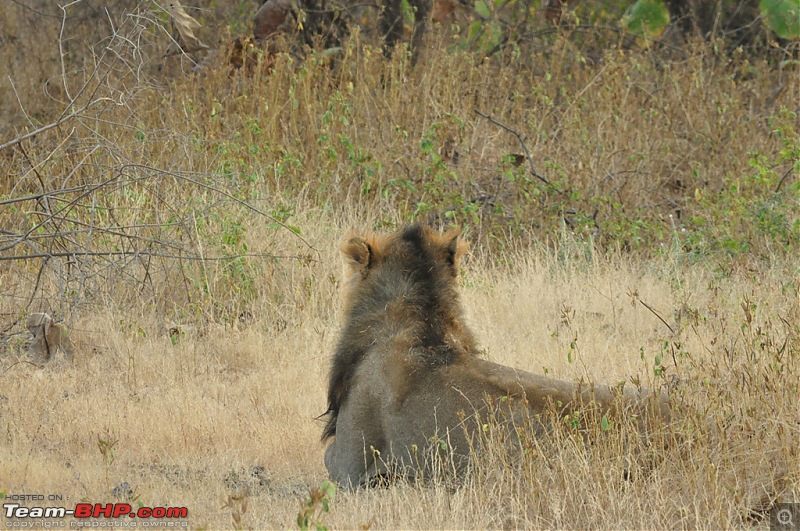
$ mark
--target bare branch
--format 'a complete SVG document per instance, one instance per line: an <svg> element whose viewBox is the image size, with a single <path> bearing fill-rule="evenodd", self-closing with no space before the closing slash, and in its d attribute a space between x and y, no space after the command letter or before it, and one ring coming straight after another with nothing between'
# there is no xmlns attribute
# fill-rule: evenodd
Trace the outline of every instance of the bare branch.
<svg viewBox="0 0 800 531"><path fill-rule="evenodd" d="M246 253L221 256L207 256L176 254L167 254L142 250L133 251L71 251L46 253L45 252L22 255L0 256L0 261L40 259L81 257L140 257L152 257L198 261L219 261L234 260L240 258L254 258L287 259L310 261L319 261L304 255L277 255L265 253Z"/></svg>
<svg viewBox="0 0 800 531"><path fill-rule="evenodd" d="M530 153L519 132L514 129L477 109L474 109L474 112L485 119L511 133L516 137L525 153L528 162L530 167L530 173L546 185L560 193L561 191L550 183L547 179L537 172Z"/></svg>
<svg viewBox="0 0 800 531"><path fill-rule="evenodd" d="M654 315L669 329L672 334L675 334L675 332L671 326L649 305L639 298L638 301Z"/></svg>
<svg viewBox="0 0 800 531"><path fill-rule="evenodd" d="M53 122L3 144L0 144L0 151L9 147L16 145L25 140L36 136L42 133L54 128L84 112L98 102L90 102L79 110L62 117Z"/></svg>
<svg viewBox="0 0 800 531"><path fill-rule="evenodd" d="M195 180L184 174L178 173L136 164L132 164L127 167L143 168L155 172L171 176L186 181L224 196L249 210L262 216L270 220L290 232L310 249L314 251L319 255L319 251L299 234L283 222L271 215L217 187Z"/></svg>

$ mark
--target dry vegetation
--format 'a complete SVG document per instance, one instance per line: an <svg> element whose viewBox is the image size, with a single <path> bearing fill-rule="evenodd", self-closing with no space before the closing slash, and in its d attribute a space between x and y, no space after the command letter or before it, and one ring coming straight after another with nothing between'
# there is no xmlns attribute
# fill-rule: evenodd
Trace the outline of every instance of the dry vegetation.
<svg viewBox="0 0 800 531"><path fill-rule="evenodd" d="M484 453L462 487L401 485L371 492L336 493L323 522L333 528L514 528L710 528L766 525L765 516L775 501L800 501L800 367L800 224L798 66L696 43L672 50L600 45L601 37L552 32L530 49L511 49L491 59L452 48L446 28L430 36L426 54L414 70L399 56L390 61L356 34L333 64L321 55L275 57L272 69L230 74L224 58L211 55L197 74L185 56L161 57L170 42L166 16L149 3L118 2L110 14L85 1L67 9L66 21L46 2L38 13L6 4L0 62L11 66L0 93L0 493L62 493L70 502L136 500L148 506L188 506L192 527L274 528L294 525L301 504L325 477L317 417L324 409L325 374L337 331L340 238L352 227L387 228L412 219L461 224L474 245L464 273L464 300L478 339L494 361L565 379L671 385L683 419L647 449L631 439L624 418L609 429L577 438L567 424L548 441L531 441L523 459L513 462L495 445ZM28 314L45 311L65 321L71 332L75 360L33 366L24 355ZM208 29L225 16L234 35L248 3L198 14ZM225 41L223 28L204 42Z"/></svg>

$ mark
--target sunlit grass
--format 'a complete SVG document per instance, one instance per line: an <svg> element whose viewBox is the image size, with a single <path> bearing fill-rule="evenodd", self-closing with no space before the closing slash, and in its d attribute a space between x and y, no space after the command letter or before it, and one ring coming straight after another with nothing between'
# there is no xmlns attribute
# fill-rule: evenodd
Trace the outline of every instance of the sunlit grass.
<svg viewBox="0 0 800 531"><path fill-rule="evenodd" d="M339 242L351 228L385 229L413 220L460 225L473 244L463 274L464 303L479 342L491 360L561 379L671 387L682 416L663 444L638 449L622 421L585 440L564 429L551 439L528 441L530 453L511 455L490 444L460 487L401 485L371 492L335 493L328 512L311 515L332 528L596 528L737 527L760 525L773 502L800 500L797 364L800 317L797 252L798 73L742 55L723 55L706 45L690 45L669 60L647 49L598 49L560 34L527 55L486 58L453 49L446 30L430 36L426 58L413 70L400 54L388 62L369 42L349 41L334 65L327 57L278 55L267 69L230 73L222 57L193 74L183 74L177 58L160 58L164 35L126 19L101 61L84 47L109 35L102 23L69 41L75 57L95 57L61 72L57 42L58 21L42 21L44 39L25 34L26 55L13 46L0 49L18 93L3 85L1 145L78 110L71 120L0 151L0 451L0 493L62 493L70 502L133 499L150 506L187 505L192 527L281 527L296 523L300 506L325 479L320 438L327 366L338 331ZM74 362L35 367L23 357L25 316L41 310L65 320L75 346ZM23 28L30 15L12 8L9 21Z"/></svg>

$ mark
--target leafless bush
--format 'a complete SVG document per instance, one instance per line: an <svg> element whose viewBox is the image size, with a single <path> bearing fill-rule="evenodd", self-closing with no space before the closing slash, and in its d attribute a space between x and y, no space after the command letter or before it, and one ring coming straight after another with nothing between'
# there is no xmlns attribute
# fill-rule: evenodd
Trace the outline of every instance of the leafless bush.
<svg viewBox="0 0 800 531"><path fill-rule="evenodd" d="M184 149L184 160L189 158L192 138L175 138L166 124L145 124L139 110L145 105L161 106L164 87L151 76L173 37L164 27L157 5L142 1L118 17L104 11L110 35L87 49L80 63L65 50L70 39L64 30L79 3L73 2L61 8L60 73L50 95L62 111L43 126L31 116L20 97L18 107L28 121L28 131L0 144L0 163L9 180L0 201L0 295L9 305L0 328L7 332L28 312L49 311L59 316L70 316L81 304L100 303L112 293L128 300L139 298L167 301L171 305L190 304L215 291L253 291L251 259L278 258L281 251L250 251L243 237L246 217L263 218L277 230L285 230L285 223L248 201L248 191L230 185L222 175L181 167L180 153L155 161L166 137ZM204 248L202 234L219 231L218 248ZM217 312L238 314L245 310L240 306L213 309ZM99 23L97 13L86 23ZM122 142L133 137L133 144Z"/></svg>

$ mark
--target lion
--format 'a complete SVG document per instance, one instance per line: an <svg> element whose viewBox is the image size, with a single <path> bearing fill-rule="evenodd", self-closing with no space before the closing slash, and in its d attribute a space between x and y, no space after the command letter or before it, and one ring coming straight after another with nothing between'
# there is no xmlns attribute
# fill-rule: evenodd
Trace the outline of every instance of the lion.
<svg viewBox="0 0 800 531"><path fill-rule="evenodd" d="M436 445L450 452L456 469L463 470L481 426L480 419L497 415L501 404L510 404L512 418L534 418L537 434L546 433L548 420L560 418L589 403L598 405L602 414L615 414L620 407L633 407L650 416L669 418L667 398L644 390L632 391L571 383L527 372L481 359L476 340L464 321L457 281L460 262L468 246L455 231L440 233L427 226L415 224L388 235L353 236L340 246L345 263L344 326L334 355L328 383L326 422L321 440L331 440L323 458L331 480L346 488L372 485L386 478L424 476L432 461L419 457Z"/></svg>

